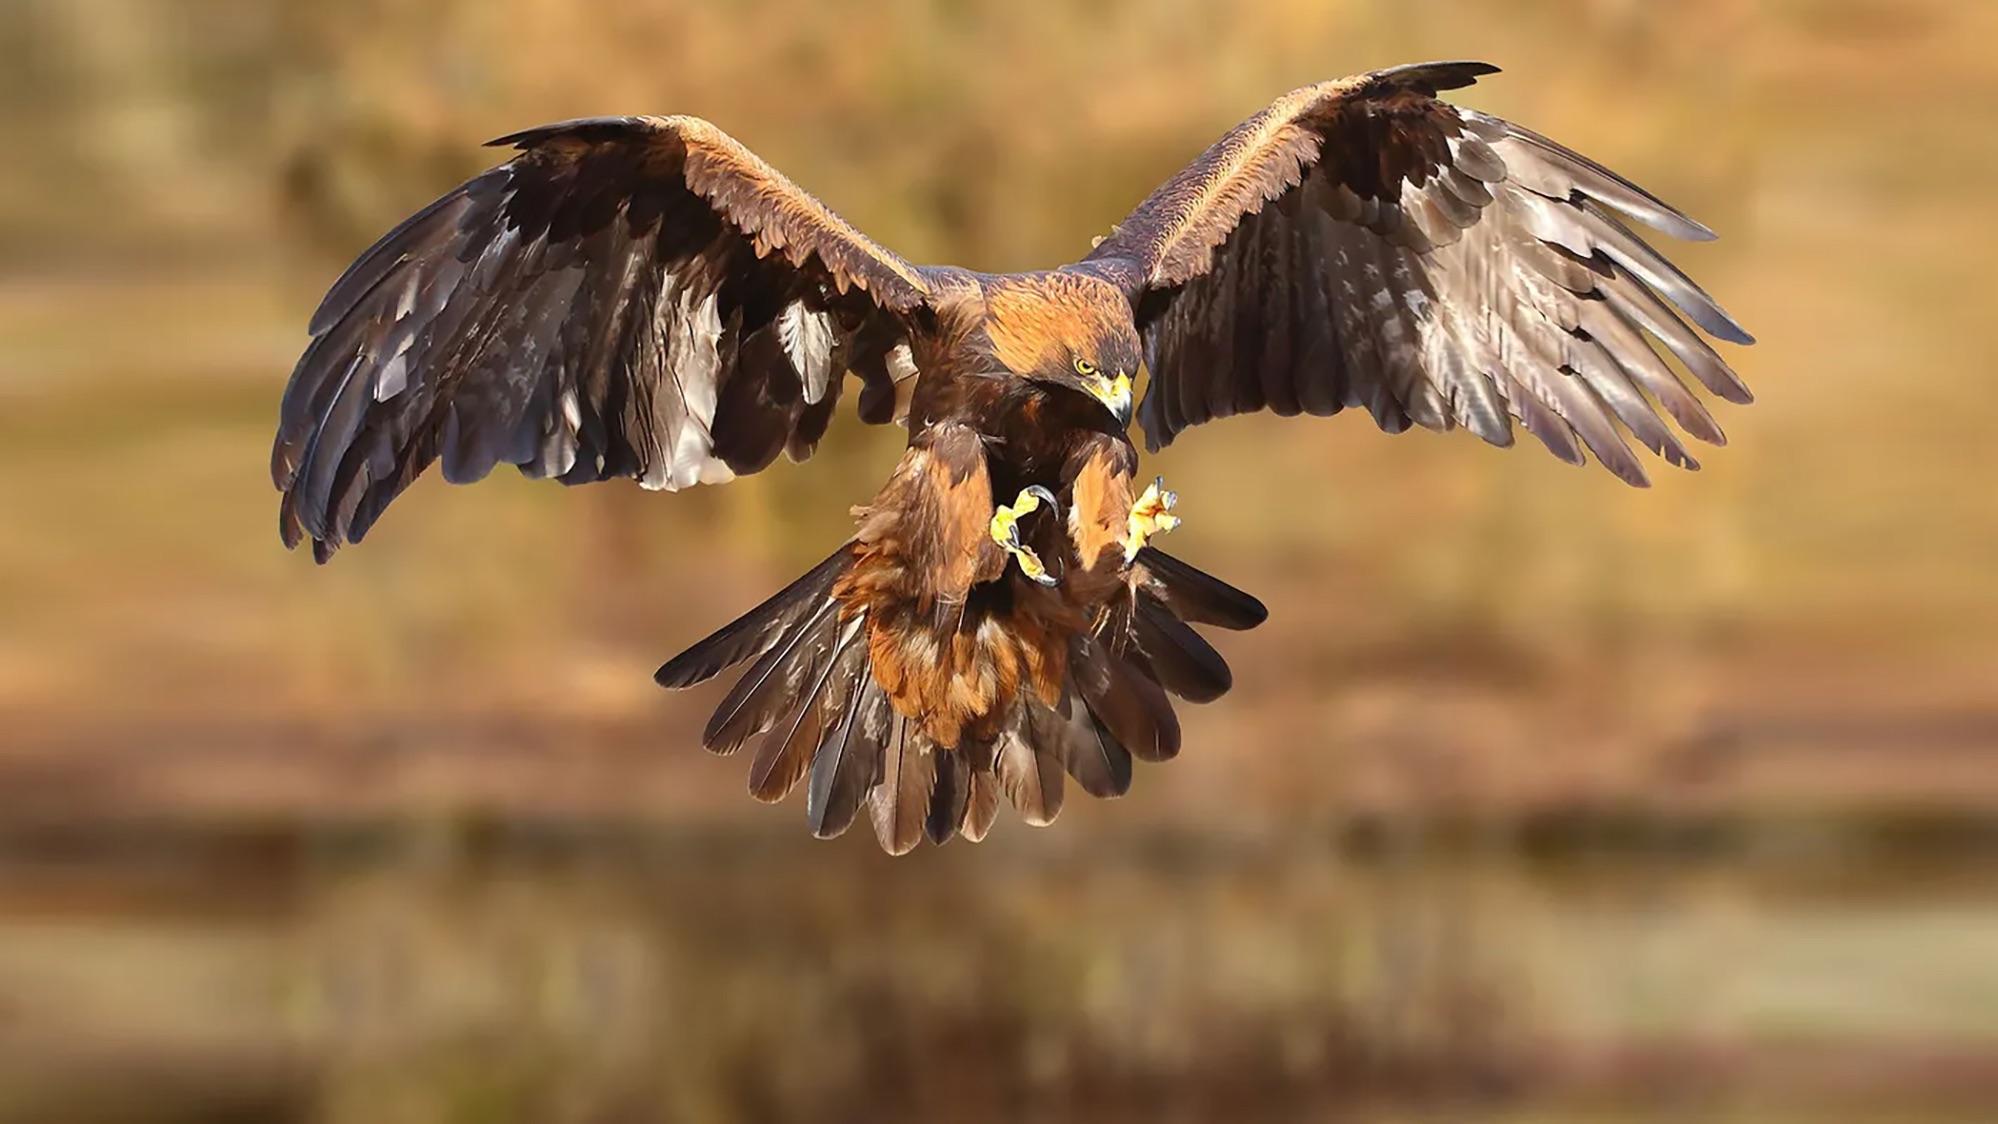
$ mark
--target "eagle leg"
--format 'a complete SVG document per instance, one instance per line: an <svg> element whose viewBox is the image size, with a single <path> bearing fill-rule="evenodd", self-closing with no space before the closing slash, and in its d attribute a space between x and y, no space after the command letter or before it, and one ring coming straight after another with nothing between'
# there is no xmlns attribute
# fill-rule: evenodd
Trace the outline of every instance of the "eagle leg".
<svg viewBox="0 0 1998 1124"><path fill-rule="evenodd" d="M1154 535L1171 531L1181 524L1181 518L1170 513L1177 500L1176 493L1165 489L1162 476L1155 479L1132 505L1128 520L1128 532L1123 542L1125 563L1130 564Z"/></svg>
<svg viewBox="0 0 1998 1124"><path fill-rule="evenodd" d="M1058 511L1056 499L1049 490L1037 484L1021 490L1012 504L997 507L990 523L990 537L996 543L1016 560L1023 574L1038 584L1052 586L1056 581L1036 552L1022 544L1018 524L1020 519L1037 510L1044 504L1052 511Z"/></svg>

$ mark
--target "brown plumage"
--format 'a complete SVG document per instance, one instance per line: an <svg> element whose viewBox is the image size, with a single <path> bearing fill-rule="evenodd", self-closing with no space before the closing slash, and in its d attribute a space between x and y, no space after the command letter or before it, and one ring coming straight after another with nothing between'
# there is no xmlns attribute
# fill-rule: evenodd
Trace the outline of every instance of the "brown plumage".
<svg viewBox="0 0 1998 1124"><path fill-rule="evenodd" d="M1514 419L1567 461L1589 452L1628 483L1647 482L1624 434L1681 467L1698 467L1662 412L1691 436L1718 445L1722 432L1653 345L1654 339L1715 395L1745 403L1749 393L1703 337L1750 342L1716 303L1633 232L1626 219L1687 239L1712 233L1606 169L1528 130L1436 99L1495 68L1444 62L1382 71L1287 93L1171 178L1079 262L1051 272L1000 276L913 265L868 239L709 123L686 117L598 117L503 137L519 154L422 210L364 253L328 292L286 393L272 463L286 545L311 540L318 560L363 537L390 501L436 459L450 481L476 480L501 462L570 484L622 476L668 491L811 456L851 375L865 422L907 421L909 448L846 542L802 578L659 669L660 684L682 688L747 664L703 733L719 754L751 746L750 791L771 802L804 784L808 825L821 838L842 834L863 811L888 851L987 833L1003 800L1033 825L1056 818L1069 781L1099 798L1128 791L1135 760L1167 761L1182 745L1171 697L1211 702L1233 685L1227 664L1191 625L1252 629L1265 615L1257 600L1146 543L1169 524L1170 497L1146 488L1131 440L1129 378L1151 372L1138 417L1154 450L1200 422L1256 410L1327 415L1359 405L1385 429L1466 427L1493 444L1510 444Z"/></svg>

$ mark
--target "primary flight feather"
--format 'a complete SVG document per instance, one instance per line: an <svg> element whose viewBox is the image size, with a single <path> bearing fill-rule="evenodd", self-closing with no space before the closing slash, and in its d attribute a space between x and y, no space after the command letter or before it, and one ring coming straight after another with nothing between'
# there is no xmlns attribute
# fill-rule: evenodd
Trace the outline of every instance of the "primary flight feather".
<svg viewBox="0 0 1998 1124"><path fill-rule="evenodd" d="M1232 685L1228 666L1189 624L1251 629L1266 616L1256 599L1150 545L1178 521L1162 481L1143 482L1128 431L1140 364L1151 377L1135 416L1154 451L1201 422L1258 410L1326 415L1361 406L1385 429L1464 427L1492 444L1511 444L1515 421L1565 461L1595 458L1629 484L1649 482L1625 435L1673 465L1698 467L1676 431L1719 445L1722 433L1655 344L1721 399L1747 403L1749 392L1707 339L1752 342L1731 316L1631 228L1702 240L1713 233L1613 172L1531 131L1436 98L1496 70L1473 62L1395 68L1293 91L1236 128L1160 187L1077 264L1009 276L913 265L867 238L710 123L689 117L595 117L502 137L520 153L427 206L363 253L327 293L284 397L272 464L286 545L310 541L319 561L363 537L392 500L435 460L453 483L479 479L501 463L573 484L624 476L669 491L811 456L852 376L865 422L907 421L908 449L845 543L805 576L658 670L660 684L683 688L747 663L703 737L723 754L753 745L751 792L774 802L802 783L813 833L840 835L864 809L885 849L985 834L1002 797L1036 825L1055 818L1068 780L1100 798L1127 791L1134 763L1176 755L1181 733L1169 696L1209 702Z"/></svg>

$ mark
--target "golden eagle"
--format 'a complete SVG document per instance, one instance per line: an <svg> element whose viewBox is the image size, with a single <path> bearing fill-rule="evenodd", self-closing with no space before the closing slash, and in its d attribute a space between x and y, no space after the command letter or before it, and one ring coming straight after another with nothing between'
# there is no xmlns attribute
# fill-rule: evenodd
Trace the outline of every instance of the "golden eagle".
<svg viewBox="0 0 1998 1124"><path fill-rule="evenodd" d="M1150 380L1136 416L1153 451L1197 423L1256 410L1324 416L1363 406L1384 430L1466 428L1493 445L1511 444L1513 420L1570 463L1589 453L1627 483L1647 483L1624 432L1674 465L1698 467L1653 403L1690 435L1718 445L1723 434L1651 341L1724 400L1748 403L1750 393L1701 335L1748 344L1743 328L1627 224L1703 241L1712 232L1606 168L1525 128L1436 99L1497 68L1454 61L1390 69L1295 90L1235 128L1146 199L1081 261L1051 271L999 276L912 264L867 238L709 122L687 117L608 117L561 122L496 140L520 153L433 202L365 251L328 291L284 396L272 462L285 544L311 540L318 560L355 541L433 460L452 483L478 480L500 463L573 484L627 476L654 490L720 482L814 452L851 374L865 422L907 421L908 448L846 542L802 578L659 669L657 682L680 689L749 663L706 727L705 746L726 754L755 741L750 789L771 802L805 781L810 830L838 836L864 807L888 851L987 832L1003 796L1031 824L1054 819L1068 779L1099 798L1127 791L1134 761L1174 757L1181 734L1168 694L1203 703L1229 690L1230 669L1190 624L1245 630L1266 617L1257 600L1149 544L1176 523L1173 494L1142 480L1127 429L1141 360Z"/></svg>

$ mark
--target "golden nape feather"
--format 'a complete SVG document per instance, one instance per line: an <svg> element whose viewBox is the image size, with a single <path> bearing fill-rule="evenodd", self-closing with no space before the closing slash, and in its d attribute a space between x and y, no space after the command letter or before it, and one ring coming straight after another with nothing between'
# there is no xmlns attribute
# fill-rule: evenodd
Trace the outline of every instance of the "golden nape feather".
<svg viewBox="0 0 1998 1124"><path fill-rule="evenodd" d="M1055 821L1070 783L1099 798L1123 795L1139 762L1169 761L1183 743L1174 701L1212 703L1233 686L1229 665L1194 626L1253 629L1267 614L1255 598L1157 548L1178 520L1171 490L1146 480L1127 430L1139 366L1151 373L1136 415L1153 450L1203 422L1254 411L1325 416L1361 407L1385 430L1466 428L1494 445L1511 444L1516 422L1565 461L1595 459L1631 485L1649 480L1627 437L1673 465L1698 468L1681 435L1720 445L1722 432L1673 363L1717 397L1746 404L1750 393L1710 341L1751 342L1735 320L1636 231L1705 240L1712 232L1608 169L1528 129L1439 99L1496 69L1479 63L1435 63L1384 70L1286 93L1172 176L1075 264L1012 276L912 264L862 234L712 124L690 117L604 117L558 123L501 138L516 155L450 191L367 249L327 292L285 393L271 461L286 546L310 542L319 562L368 533L391 501L437 460L450 482L478 480L500 464L572 484L624 477L661 491L722 482L814 453L853 377L864 422L907 421L908 448L844 541L810 572L657 670L660 685L684 689L740 667L702 735L716 754L748 749L750 793L777 802L802 785L810 831L833 838L864 814L888 852L991 831L1003 802L1034 826Z"/></svg>

